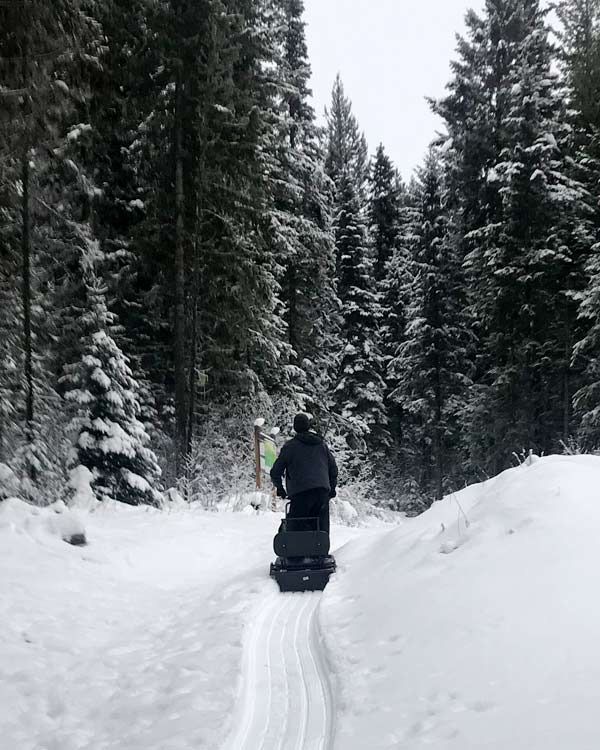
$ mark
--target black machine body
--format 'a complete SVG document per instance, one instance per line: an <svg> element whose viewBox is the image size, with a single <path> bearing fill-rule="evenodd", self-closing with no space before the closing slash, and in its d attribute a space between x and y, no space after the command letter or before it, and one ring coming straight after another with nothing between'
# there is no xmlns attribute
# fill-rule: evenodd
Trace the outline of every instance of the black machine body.
<svg viewBox="0 0 600 750"><path fill-rule="evenodd" d="M329 554L330 546L329 533L320 529L319 518L290 518L289 502L286 506L286 515L274 540L273 546L277 559L270 567L270 574L277 582L282 592L297 592L323 590L327 584L330 576L336 569L335 559Z"/></svg>

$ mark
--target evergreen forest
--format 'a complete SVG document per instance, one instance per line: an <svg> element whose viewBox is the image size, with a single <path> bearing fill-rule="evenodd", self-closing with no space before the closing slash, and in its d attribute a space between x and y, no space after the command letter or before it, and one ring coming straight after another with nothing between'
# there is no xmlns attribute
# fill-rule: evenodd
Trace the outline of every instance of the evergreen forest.
<svg viewBox="0 0 600 750"><path fill-rule="evenodd" d="M400 175L384 144L368 144L339 75L324 117L314 109L302 0L0 0L0 499L16 493L39 505L91 491L96 499L160 506L175 489L188 501L210 502L253 485L252 425L258 416L288 435L295 412L308 411L339 459L341 483L384 507L416 514L447 494L513 466L529 454L600 452L600 0L560 0L552 19L541 0L486 0L482 12L469 11L443 96L429 101L441 124L415 175Z"/></svg>

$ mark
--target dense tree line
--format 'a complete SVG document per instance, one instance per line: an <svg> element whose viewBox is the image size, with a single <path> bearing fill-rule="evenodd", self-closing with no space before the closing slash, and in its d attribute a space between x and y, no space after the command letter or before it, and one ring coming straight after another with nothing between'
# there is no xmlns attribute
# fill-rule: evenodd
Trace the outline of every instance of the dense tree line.
<svg viewBox="0 0 600 750"><path fill-rule="evenodd" d="M555 37L539 0L487 0L482 13L469 12L445 96L431 103L446 127L407 186L381 144L372 157L339 76L321 128L312 107L302 0L69 0L0 3L0 460L17 474L22 494L37 502L54 499L86 475L97 498L159 504L160 490L177 482L188 489L217 443L214 430L233 436L218 451L239 450L239 434L258 411L280 418L296 409L310 410L340 453L347 481L370 480L380 501L415 510L470 480L499 472L523 451L600 450L600 0L563 0L559 5L561 28Z"/></svg>

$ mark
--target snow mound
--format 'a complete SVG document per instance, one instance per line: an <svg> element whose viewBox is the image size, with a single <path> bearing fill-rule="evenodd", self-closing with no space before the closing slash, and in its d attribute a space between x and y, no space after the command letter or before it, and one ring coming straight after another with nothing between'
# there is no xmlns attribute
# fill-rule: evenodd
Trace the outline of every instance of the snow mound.
<svg viewBox="0 0 600 750"><path fill-rule="evenodd" d="M49 536L73 543L82 543L85 538L85 530L82 522L78 515L69 509L62 503L56 503L48 507L36 507L14 497L7 499L0 504L0 531L6 531L27 536L41 542L45 542Z"/></svg>
<svg viewBox="0 0 600 750"><path fill-rule="evenodd" d="M339 705L337 749L352 750L368 747L407 750L426 744L441 750L452 748L498 750L590 750L598 745L596 696L600 677L600 654L596 645L600 626L600 606L596 595L600 553L600 458L588 456L541 458L444 499L424 514L382 535L368 536L345 547L338 555L339 571L329 584L323 605L324 631L338 682Z"/></svg>

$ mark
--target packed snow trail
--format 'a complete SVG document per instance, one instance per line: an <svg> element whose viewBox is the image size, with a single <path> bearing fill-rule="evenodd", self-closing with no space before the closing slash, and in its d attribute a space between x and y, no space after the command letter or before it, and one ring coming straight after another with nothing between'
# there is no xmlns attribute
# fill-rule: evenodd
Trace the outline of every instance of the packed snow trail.
<svg viewBox="0 0 600 750"><path fill-rule="evenodd" d="M283 594L273 591L261 605L260 609L247 634L244 646L244 662L242 680L242 693L234 720L234 729L223 750L331 750L333 737L333 708L332 691L318 624L318 609L322 594L318 592Z"/></svg>

